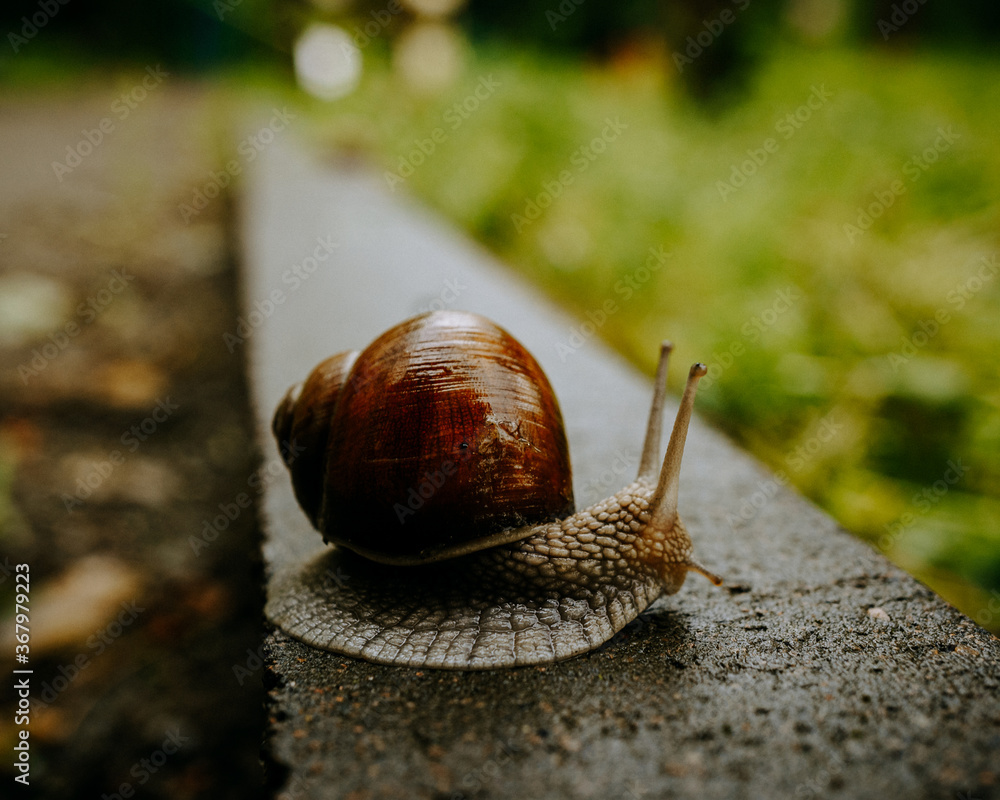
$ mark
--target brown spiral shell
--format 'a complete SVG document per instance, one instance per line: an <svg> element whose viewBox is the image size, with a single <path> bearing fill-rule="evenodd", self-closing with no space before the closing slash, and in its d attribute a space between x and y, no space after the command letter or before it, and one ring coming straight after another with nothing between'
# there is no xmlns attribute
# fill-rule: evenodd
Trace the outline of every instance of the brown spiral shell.
<svg viewBox="0 0 1000 800"><path fill-rule="evenodd" d="M323 537L379 561L415 563L496 545L497 533L564 516L574 511L570 462L560 409L547 379L532 355L506 331L479 315L455 311L438 311L406 320L380 336L362 352L337 354L316 367L297 393L293 386L277 409L273 427L290 467L296 498Z"/></svg>

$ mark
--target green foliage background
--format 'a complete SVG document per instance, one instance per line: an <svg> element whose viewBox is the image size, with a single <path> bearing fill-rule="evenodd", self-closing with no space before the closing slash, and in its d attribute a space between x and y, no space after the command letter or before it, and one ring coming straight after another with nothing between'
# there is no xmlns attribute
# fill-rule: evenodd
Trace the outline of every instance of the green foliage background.
<svg viewBox="0 0 1000 800"><path fill-rule="evenodd" d="M996 263L1000 242L1000 149L1000 63L971 57L868 50L780 50L758 69L740 100L720 111L693 104L656 64L592 65L535 54L479 48L454 88L432 99L413 97L381 58L367 51L363 86L348 98L313 109L317 135L329 146L369 152L393 188L427 200L552 294L583 322L610 297L619 309L597 333L652 373L651 342L668 335L678 344L678 362L705 360L715 367L699 402L701 411L844 523L990 626L1000 623L987 601L1000 587L1000 397L996 363L1000 342L1000 285ZM574 165L573 154L600 135L609 118L628 126L584 171ZM672 254L626 302L615 287L624 278L641 276L652 247ZM456 127L447 111L472 93L484 75L499 85ZM440 127L448 133L429 158L415 158L416 142ZM575 178L548 204L543 193L564 169ZM863 214L881 197L886 208L869 221Z"/></svg>
<svg viewBox="0 0 1000 800"><path fill-rule="evenodd" d="M361 156L383 173L408 173L392 187L431 204L551 294L584 324L611 299L618 309L595 332L651 374L652 342L671 336L680 362L707 360L714 370L699 395L700 411L857 533L989 627L1000 630L1000 384L996 364L1000 334L1000 147L1000 61L995 54L1000 12L989 0L921 4L892 31L883 27L899 3L795 0L662 0L619 5L470 0L459 18L468 41L464 71L451 87L432 96L414 94L393 66L392 49L416 19L401 11L365 45L363 82L353 93L330 104L312 100L293 86L292 57L294 38L314 18L360 26L387 9L386 0L307 4L268 0L172 0L142 12L124 0L65 5L20 52L0 54L0 77L25 82L78 81L95 72L102 77L160 62L176 73L222 74L217 95L221 124L247 104L275 96L301 110L320 146ZM681 71L674 54L734 5L747 9ZM609 118L627 127L581 172L573 158L605 129ZM448 113L489 76L499 85L454 127ZM641 277L652 247L671 254L628 299L615 289L621 281ZM0 12L6 31L18 31L37 4L30 2ZM448 135L420 165L411 154L438 127ZM809 25L834 9L843 16L812 41ZM545 204L546 187L566 169L574 180ZM576 7L554 28L546 10ZM756 512L751 497L733 530Z"/></svg>

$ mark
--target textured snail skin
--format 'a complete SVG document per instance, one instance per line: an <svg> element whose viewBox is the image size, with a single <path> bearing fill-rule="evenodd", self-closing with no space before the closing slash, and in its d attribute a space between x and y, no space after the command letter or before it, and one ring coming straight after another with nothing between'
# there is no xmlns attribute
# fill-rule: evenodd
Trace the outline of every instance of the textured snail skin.
<svg viewBox="0 0 1000 800"><path fill-rule="evenodd" d="M351 529L337 539L355 552L340 545L271 583L265 613L272 623L309 645L379 663L449 669L489 669L551 663L592 650L608 640L662 594L678 592L688 571L698 571L717 584L722 582L692 559L692 543L677 511L680 465L698 382L708 369L701 363L692 366L661 466L659 456L669 343L662 344L656 384L637 480L610 498L558 520L504 530L488 539L474 533L461 542L429 547L393 562L356 544L380 537L383 527L364 526L366 503L357 503L348 510L324 496L323 523ZM275 418L275 434L286 433L295 398L291 394L282 401Z"/></svg>
<svg viewBox="0 0 1000 800"><path fill-rule="evenodd" d="M611 497L561 521L537 527L534 534L520 542L421 567L390 567L370 563L340 548L325 553L298 572L275 584L266 611L268 618L291 635L311 645L384 664L453 669L488 669L550 663L592 650L608 640L662 594L680 589L690 565L691 541L678 517L670 530L651 530L649 505L656 486L641 478Z"/></svg>

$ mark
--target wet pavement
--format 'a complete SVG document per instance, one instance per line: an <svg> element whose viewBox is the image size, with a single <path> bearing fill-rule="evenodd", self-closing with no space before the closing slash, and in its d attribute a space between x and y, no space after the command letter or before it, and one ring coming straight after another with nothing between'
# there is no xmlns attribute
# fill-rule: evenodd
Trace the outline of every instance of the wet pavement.
<svg viewBox="0 0 1000 800"><path fill-rule="evenodd" d="M1000 641L861 542L696 418L687 444L679 504L700 561L726 578L721 589L693 576L677 595L660 600L600 650L555 665L476 673L386 667L312 649L277 631L268 638L269 760L288 769L280 798L416 798L871 797L994 797L1000 767ZM280 464L269 430L271 412L286 389L330 353L364 346L383 330L427 307L461 308L486 314L514 333L540 361L558 394L570 441L578 505L586 505L631 481L638 459L652 385L580 327L587 319L570 317L524 286L490 256L412 202L388 193L379 178L328 155L316 158L289 139L270 147L249 175L241 207L241 242L245 268L242 299L256 424L265 465ZM262 508L267 574L280 575L324 548L295 503L285 471L276 467L265 485ZM676 392L685 370L674 364L671 384ZM677 335L664 320L663 338Z"/></svg>

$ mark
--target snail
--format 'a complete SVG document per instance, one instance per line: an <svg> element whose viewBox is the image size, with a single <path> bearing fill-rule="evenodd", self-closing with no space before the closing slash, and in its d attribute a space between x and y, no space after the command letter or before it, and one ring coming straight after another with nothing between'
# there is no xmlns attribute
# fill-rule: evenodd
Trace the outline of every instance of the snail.
<svg viewBox="0 0 1000 800"><path fill-rule="evenodd" d="M662 466L659 457L669 343L661 346L655 389L637 478L617 493L585 509L575 511L567 442L556 396L536 360L509 333L484 317L466 312L435 311L407 320L381 335L364 351L337 354L318 365L301 385L293 386L278 405L272 427L290 472L295 496L314 527L335 547L272 582L265 611L271 622L306 644L378 663L449 669L488 669L550 663L590 651L607 641L661 595L678 592L690 570L701 573L718 586L722 581L693 559L691 540L677 513L679 469L698 381L707 371L703 364L692 365Z"/></svg>

